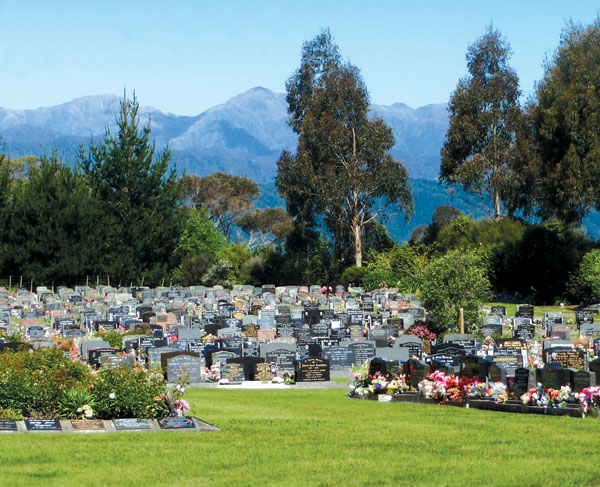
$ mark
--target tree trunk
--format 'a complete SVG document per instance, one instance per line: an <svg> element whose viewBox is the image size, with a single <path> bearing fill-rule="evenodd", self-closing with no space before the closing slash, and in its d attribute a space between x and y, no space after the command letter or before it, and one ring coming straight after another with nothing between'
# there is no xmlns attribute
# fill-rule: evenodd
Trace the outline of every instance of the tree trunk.
<svg viewBox="0 0 600 487"><path fill-rule="evenodd" d="M494 191L494 203L493 201L494 207L494 220L495 222L499 222L501 217L500 212L500 198L499 191Z"/></svg>
<svg viewBox="0 0 600 487"><path fill-rule="evenodd" d="M355 250L355 265L358 267L362 267L362 244L361 227L358 221L358 217L354 217L352 223L352 229L354 238Z"/></svg>

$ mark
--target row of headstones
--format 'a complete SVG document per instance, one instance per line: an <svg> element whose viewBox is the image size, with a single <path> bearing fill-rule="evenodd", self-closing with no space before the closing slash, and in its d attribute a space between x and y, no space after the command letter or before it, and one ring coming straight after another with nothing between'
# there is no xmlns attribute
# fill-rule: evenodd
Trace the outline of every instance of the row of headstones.
<svg viewBox="0 0 600 487"><path fill-rule="evenodd" d="M411 359L405 362L389 361L377 358L370 361L368 373L373 376L378 372L385 374L390 373L405 374L407 384L414 390L432 372L438 370L448 375L453 374L471 379L475 378L482 382L500 382L507 386L509 392L518 398L523 394L540 383L544 389L558 389L562 386L568 386L575 392L579 392L588 387L596 386L596 378L600 372L600 360L594 361L599 363L593 365L593 370L583 370L565 369L560 364L550 363L539 369L531 369L519 366L509 377L505 368L480 356L467 356L461 364L458 370L451 369L441 362L435 361L428 363Z"/></svg>

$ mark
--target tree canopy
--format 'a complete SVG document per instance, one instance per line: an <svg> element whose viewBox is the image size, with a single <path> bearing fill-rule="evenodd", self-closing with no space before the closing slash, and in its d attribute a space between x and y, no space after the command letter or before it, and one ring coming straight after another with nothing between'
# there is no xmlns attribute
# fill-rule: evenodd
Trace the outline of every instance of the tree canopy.
<svg viewBox="0 0 600 487"><path fill-rule="evenodd" d="M522 120L519 99L518 77L508 63L511 53L509 44L490 26L482 37L468 47L467 56L468 75L461 79L449 102L450 121L447 133L447 139L441 151L442 158L440 179L449 183L460 183L466 191L480 196L482 202L492 217L498 222L503 212L502 200L511 184L511 180L517 177L510 164L510 151L515 142L516 134Z"/></svg>
<svg viewBox="0 0 600 487"><path fill-rule="evenodd" d="M394 146L394 139L390 128L380 119L368 119L369 101L367 91L358 69L350 64L342 62L338 47L333 43L329 30L324 32L303 45L301 66L287 81L289 124L299 137L296 155L284 152L278 162L277 188L287 203L288 213L310 227L316 223L316 216L321 216L333 237L337 257L343 245L350 243L354 250L355 265L362 266L362 236L365 226L374 221L391 205L397 205L408 217L413 208L407 172L400 162L392 158L388 151Z"/></svg>

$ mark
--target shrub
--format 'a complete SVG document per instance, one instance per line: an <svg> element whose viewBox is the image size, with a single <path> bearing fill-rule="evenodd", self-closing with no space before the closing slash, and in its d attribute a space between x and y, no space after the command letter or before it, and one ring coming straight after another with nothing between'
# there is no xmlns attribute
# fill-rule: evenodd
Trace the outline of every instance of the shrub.
<svg viewBox="0 0 600 487"><path fill-rule="evenodd" d="M363 280L363 287L368 291L379 288L381 284L391 287L395 286L398 280L395 274L388 270L382 269L378 269L367 273Z"/></svg>
<svg viewBox="0 0 600 487"><path fill-rule="evenodd" d="M363 281L365 277L369 272L368 268L364 267L351 266L345 269L340 278L341 283L346 286L350 285L359 286L363 286Z"/></svg>
<svg viewBox="0 0 600 487"><path fill-rule="evenodd" d="M95 381L90 391L94 400L96 416L103 419L135 417L142 418L150 418L166 416L170 413L165 401L166 393L166 384L161 373L152 371L145 371L138 367L131 368L125 367L103 368L98 371Z"/></svg>
<svg viewBox="0 0 600 487"><path fill-rule="evenodd" d="M19 411L26 416L53 417L57 415L58 403L59 398L65 390L76 386L87 387L91 384L92 376L88 367L75 362L56 349L41 349L33 352L21 351L14 353L7 351L0 354L0 409L10 409L14 411Z"/></svg>

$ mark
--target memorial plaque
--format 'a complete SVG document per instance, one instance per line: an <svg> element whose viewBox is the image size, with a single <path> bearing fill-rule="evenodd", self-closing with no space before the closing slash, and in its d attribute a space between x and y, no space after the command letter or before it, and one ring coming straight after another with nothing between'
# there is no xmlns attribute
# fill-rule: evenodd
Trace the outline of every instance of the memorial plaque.
<svg viewBox="0 0 600 487"><path fill-rule="evenodd" d="M594 318L593 313L592 311L582 310L584 311L576 311L575 315L576 317L576 322L578 326L579 326L584 323L592 323L594 322Z"/></svg>
<svg viewBox="0 0 600 487"><path fill-rule="evenodd" d="M112 421L114 426L116 430L150 430L151 426L148 419L130 418L121 418L119 419L113 419Z"/></svg>
<svg viewBox="0 0 600 487"><path fill-rule="evenodd" d="M0 431L18 431L17 422L13 420L0 420Z"/></svg>
<svg viewBox="0 0 600 487"><path fill-rule="evenodd" d="M368 334L369 336L369 340L375 341L377 347L383 347L387 346L388 339L389 335L387 330L383 329L379 329L370 329Z"/></svg>
<svg viewBox="0 0 600 487"><path fill-rule="evenodd" d="M529 340L534 338L535 334L535 326L532 322L528 324L515 324L513 330L513 335L515 338L519 338L523 340Z"/></svg>
<svg viewBox="0 0 600 487"><path fill-rule="evenodd" d="M296 363L296 382L330 381L330 370L328 361L317 357L312 357L299 360Z"/></svg>
<svg viewBox="0 0 600 487"><path fill-rule="evenodd" d="M265 363L259 363L255 364L255 380L262 381L266 381L270 382L275 376L272 370L270 363L263 362Z"/></svg>
<svg viewBox="0 0 600 487"><path fill-rule="evenodd" d="M442 343L442 344L431 346L431 352L430 357L433 357L433 359L441 361L450 366L450 364L445 356L451 356L453 361L452 365L458 365L462 362L462 358L466 356L466 351L461 345L453 343Z"/></svg>
<svg viewBox="0 0 600 487"><path fill-rule="evenodd" d="M427 364L413 359L409 359L406 363L405 367L407 378L408 383L411 388L416 389L419 383L426 378L430 371L430 366Z"/></svg>
<svg viewBox="0 0 600 487"><path fill-rule="evenodd" d="M586 365L586 361L585 352L572 350L566 351L553 351L551 349L547 355L548 360L553 362L558 363L565 369L570 369L581 370L585 369Z"/></svg>
<svg viewBox="0 0 600 487"><path fill-rule="evenodd" d="M247 323L249 324L244 325L242 329L243 333L247 336L246 337L256 338L259 328L260 327L256 324L252 323Z"/></svg>
<svg viewBox="0 0 600 487"><path fill-rule="evenodd" d="M481 346L480 341L474 338L473 335L467 334L448 334L444 336L443 344L435 346L438 347L448 344L458 345L462 347L466 355L475 355Z"/></svg>
<svg viewBox="0 0 600 487"><path fill-rule="evenodd" d="M171 417L163 418L158 419L158 423L161 429L195 429L195 424L193 418L186 416L182 417L176 416Z"/></svg>
<svg viewBox="0 0 600 487"><path fill-rule="evenodd" d="M83 419L81 420L71 420L70 424L73 431L101 431L106 430L105 424L103 420L97 419Z"/></svg>
<svg viewBox="0 0 600 487"><path fill-rule="evenodd" d="M62 431L62 427L59 420L55 419L25 419L25 425L28 431Z"/></svg>
<svg viewBox="0 0 600 487"><path fill-rule="evenodd" d="M231 382L240 382L245 380L244 368L240 364L236 363L225 363L221 368L221 376Z"/></svg>
<svg viewBox="0 0 600 487"><path fill-rule="evenodd" d="M502 318L506 316L506 308L503 306L492 306L491 309L491 313L498 316L502 317Z"/></svg>
<svg viewBox="0 0 600 487"><path fill-rule="evenodd" d="M504 368L508 376L513 377L517 368L523 367L524 363L523 358L523 352L518 349L503 348L505 349L494 349L492 360L495 364Z"/></svg>

